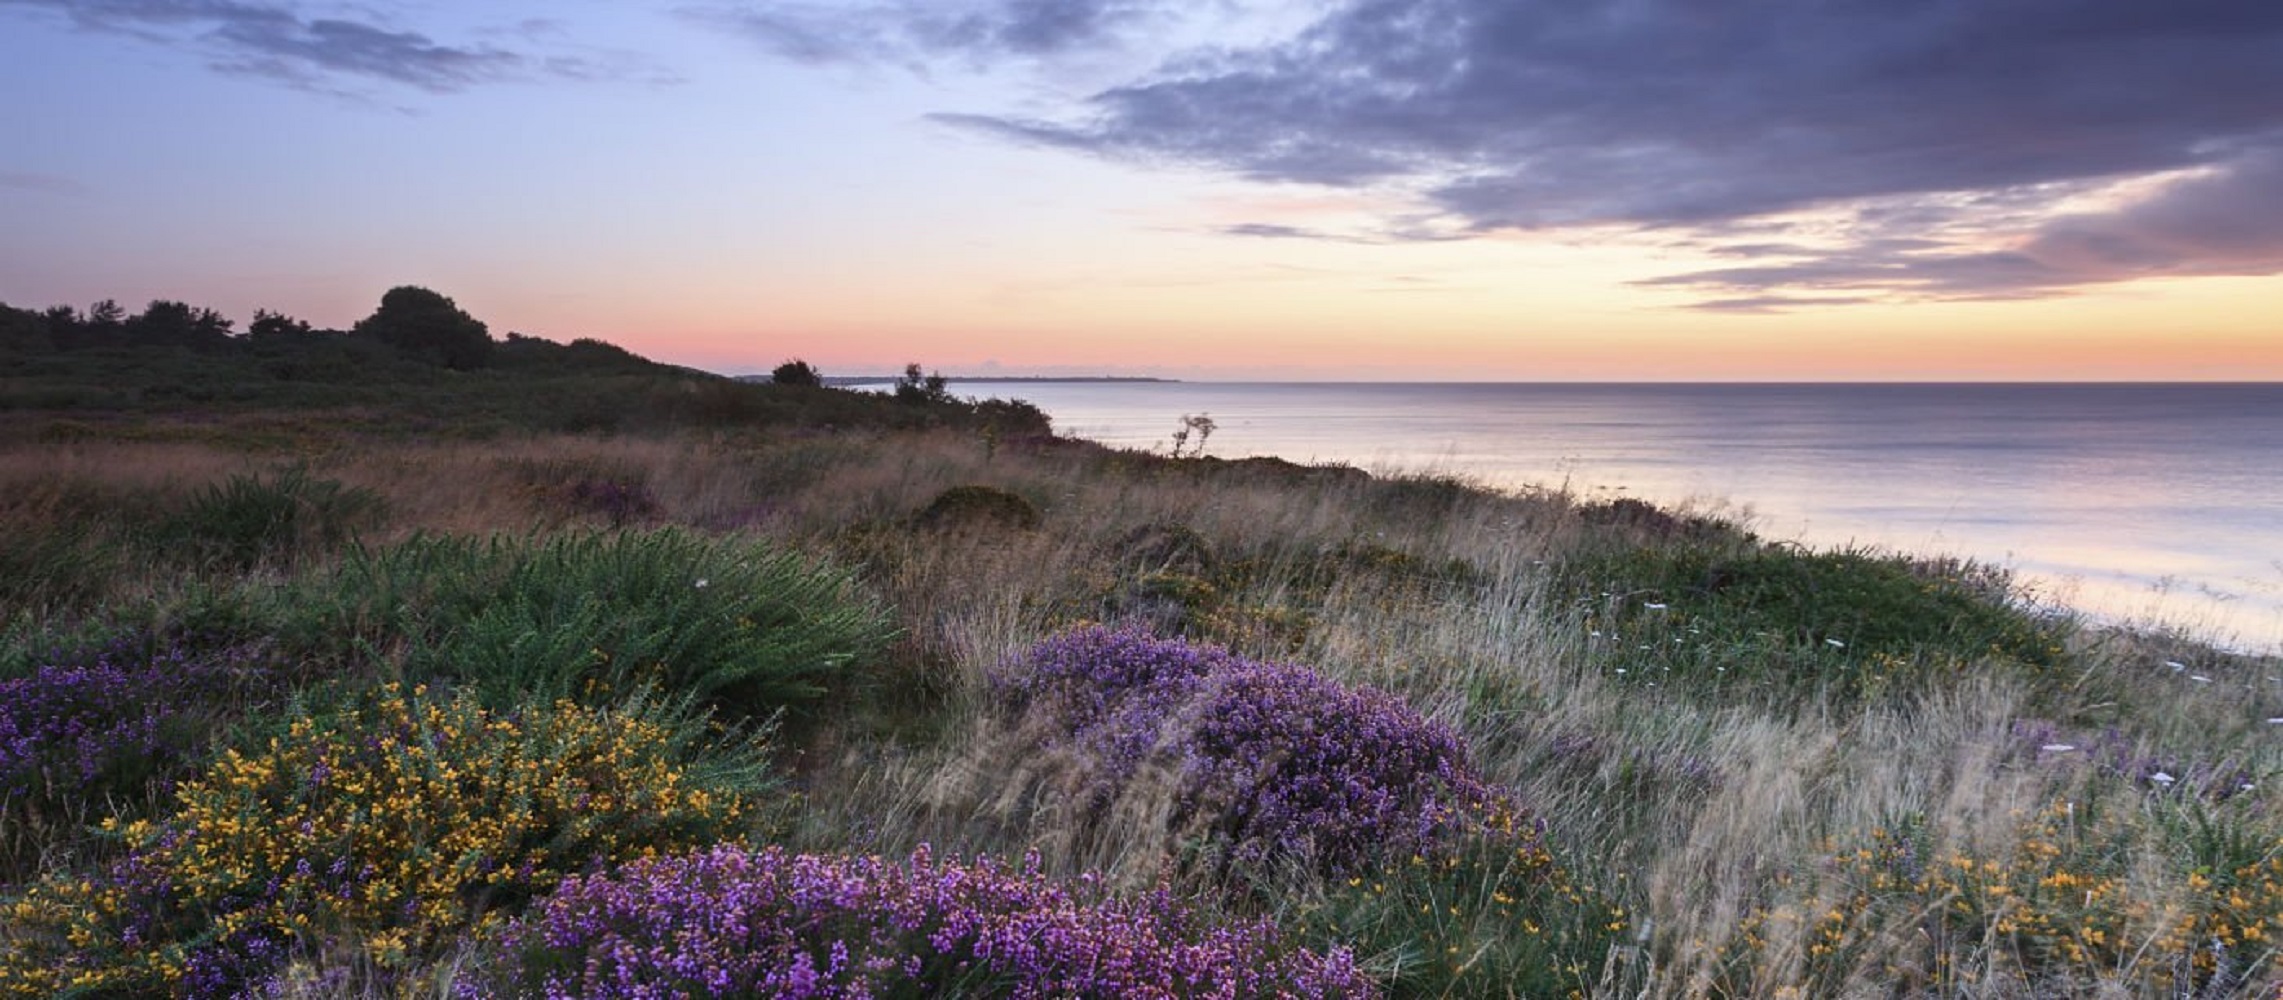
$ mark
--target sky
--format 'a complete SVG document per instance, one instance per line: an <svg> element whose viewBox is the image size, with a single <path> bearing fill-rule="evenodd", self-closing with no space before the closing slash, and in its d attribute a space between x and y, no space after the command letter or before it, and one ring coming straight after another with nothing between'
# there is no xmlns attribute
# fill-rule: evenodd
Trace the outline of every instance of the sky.
<svg viewBox="0 0 2283 1000"><path fill-rule="evenodd" d="M282 0L0 0L0 301L23 307L179 299L246 321L258 307L345 329L397 284L436 289L501 333L608 340L659 360L736 374L802 357L830 374L893 373L912 360L952 374L1068 374L1312 380L2277 380L2283 369L2283 5L2270 0L775 0L299 3Z"/></svg>

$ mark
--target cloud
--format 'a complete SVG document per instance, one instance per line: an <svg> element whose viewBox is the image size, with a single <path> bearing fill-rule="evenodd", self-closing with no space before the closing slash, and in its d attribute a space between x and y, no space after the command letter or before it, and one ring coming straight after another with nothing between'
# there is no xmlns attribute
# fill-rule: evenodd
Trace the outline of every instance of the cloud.
<svg viewBox="0 0 2283 1000"><path fill-rule="evenodd" d="M1697 0L1348 0L1293 37L1270 45L1190 54L1145 78L1092 94L1061 118L947 114L940 120L1014 141L1149 164L1199 166L1252 180L1374 190L1472 233L1606 225L1711 237L1800 213L1854 212L1850 239L1815 243L1805 261L1697 274L1708 283L1756 287L1865 288L1940 294L2033 294L2157 273L2276 273L2267 241L2227 217L2273 218L2283 197L2270 167L2283 132L2283 5L2269 0L1927 0L1775 0L1754 4L1707 4ZM2185 170L2208 173L2139 208L2063 218L2090 191Z"/></svg>
<svg viewBox="0 0 2283 1000"><path fill-rule="evenodd" d="M2283 144L2239 157L2198 176L2180 180L2147 199L2104 214L2065 215L2047 222L2021 250L2057 272L2089 281L2153 276L2256 275L2283 272Z"/></svg>
<svg viewBox="0 0 2283 1000"><path fill-rule="evenodd" d="M85 184L73 178L61 175L32 171L14 171L0 170L0 189L10 189L50 195L75 196L86 194L89 190Z"/></svg>
<svg viewBox="0 0 2283 1000"><path fill-rule="evenodd" d="M779 57L805 63L922 61L947 54L981 62L1010 56L1040 57L1111 44L1127 31L1148 21L1162 6L1153 0L986 0L961 4L939 0L899 0L865 6L806 3L747 3L692 7L685 11L690 17L735 31Z"/></svg>
<svg viewBox="0 0 2283 1000"><path fill-rule="evenodd" d="M580 78L629 75L635 70L620 60L558 55L539 57L490 44L447 45L417 31L396 30L370 20L306 15L291 6L231 0L0 0L0 8L43 9L60 14L82 28L128 35L156 43L187 46L208 53L218 71L263 78L313 90L337 90L340 80L358 80L402 85L439 94L489 83L542 76ZM533 39L541 33L533 23L518 24L514 33Z"/></svg>
<svg viewBox="0 0 2283 1000"><path fill-rule="evenodd" d="M1734 298L1705 300L1689 304L1687 308L1704 312L1747 314L1771 314L1802 308L1860 304L1876 300L1865 296L1800 296L1765 295Z"/></svg>
<svg viewBox="0 0 2283 1000"><path fill-rule="evenodd" d="M1303 239L1318 240L1334 238L1324 233L1309 228L1267 223L1240 223L1222 227L1217 231L1225 235L1278 239Z"/></svg>
<svg viewBox="0 0 2283 1000"><path fill-rule="evenodd" d="M2054 294L2089 285L2161 277L2261 276L2283 273L2283 147L2249 151L2215 166L2177 177L2138 198L2101 211L2061 212L2028 222L1995 249L1977 249L1982 241L1866 240L1829 250L1779 244L1716 246L1713 252L1742 257L1788 258L1769 263L1675 274L1639 283L1727 294L1791 288L1870 290L1894 296L1944 298L2006 298Z"/></svg>

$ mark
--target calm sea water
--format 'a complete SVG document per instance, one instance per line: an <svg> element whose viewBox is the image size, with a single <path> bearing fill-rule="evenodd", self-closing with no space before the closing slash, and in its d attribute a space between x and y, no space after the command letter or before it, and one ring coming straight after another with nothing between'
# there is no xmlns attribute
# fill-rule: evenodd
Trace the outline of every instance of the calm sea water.
<svg viewBox="0 0 2283 1000"><path fill-rule="evenodd" d="M1917 385L1738 385L1057 383L962 383L961 393L1030 399L1053 417L1057 431L1126 447L1165 447L1185 414L1209 414L1217 425L1205 449L1222 457L1272 455L1303 462L1338 462L1376 471L1450 473L1500 487L1563 486L1588 497L1628 496L1746 514L1760 535L1818 546L1869 545L1929 555L1958 555L2011 568L2045 598L2115 621L2180 627L2207 638L2260 650L2283 649L2283 384Z"/></svg>

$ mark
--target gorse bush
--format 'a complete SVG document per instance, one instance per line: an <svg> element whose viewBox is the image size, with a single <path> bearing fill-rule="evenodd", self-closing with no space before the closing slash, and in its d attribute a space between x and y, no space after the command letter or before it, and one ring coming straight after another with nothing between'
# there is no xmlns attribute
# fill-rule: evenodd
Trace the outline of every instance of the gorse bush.
<svg viewBox="0 0 2283 1000"><path fill-rule="evenodd" d="M1461 738L1381 691L1345 688L1301 666L1254 662L1214 647L1158 639L1138 630L1088 627L1049 640L1000 672L1000 691L1042 726L1053 748L1071 756L1081 780L1076 795L1104 806L1148 763L1177 770L1176 829L1202 831L1240 864L1297 861L1334 874L1358 870L1386 857L1436 853L1450 836L1492 822L1512 826L1515 807L1471 770Z"/></svg>
<svg viewBox="0 0 2283 1000"><path fill-rule="evenodd" d="M565 535L541 540L428 538L353 557L307 601L317 608L299 628L312 644L353 636L372 644L391 644L409 680L468 683L498 701L528 697L583 697L648 687L702 697L738 715L761 716L814 699L835 684L849 684L846 668L881 649L891 631L885 611L844 572L763 542L665 531Z"/></svg>
<svg viewBox="0 0 2283 1000"><path fill-rule="evenodd" d="M1273 924L1221 922L1164 889L1132 898L1111 897L1090 879L1065 884L990 861L938 860L924 847L905 862L724 848L694 857L637 861L615 875L573 878L505 933L504 993L594 998L735 997L1005 996L1018 998L1371 997L1378 991L1341 950L1319 954L1285 944Z"/></svg>
<svg viewBox="0 0 2283 1000"><path fill-rule="evenodd" d="M577 872L651 853L683 851L745 835L775 788L755 739L715 733L700 719L653 702L600 710L565 702L494 712L467 696L448 698L391 685L335 711L301 716L263 749L230 752L178 790L174 811L158 820L112 824L128 853L97 879L63 875L35 885L12 905L13 937L0 960L0 995L43 996L67 990L107 992L188 991L205 976L218 991L245 985L220 980L256 975L290 953L346 949L380 969L409 968Z"/></svg>

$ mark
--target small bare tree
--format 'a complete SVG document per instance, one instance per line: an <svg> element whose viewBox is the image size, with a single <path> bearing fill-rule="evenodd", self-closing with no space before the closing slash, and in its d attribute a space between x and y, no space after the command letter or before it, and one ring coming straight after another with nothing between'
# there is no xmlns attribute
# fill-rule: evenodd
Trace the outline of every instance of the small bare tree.
<svg viewBox="0 0 2283 1000"><path fill-rule="evenodd" d="M1194 435L1194 447L1187 450L1191 457L1202 456L1208 438L1217 426L1214 420L1207 414L1183 415L1180 426L1172 436L1171 457L1180 458Z"/></svg>

